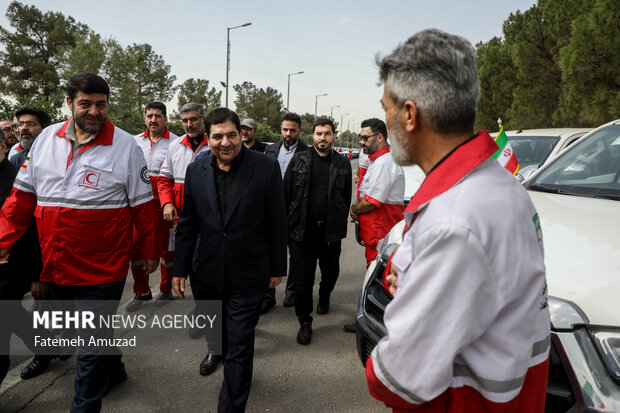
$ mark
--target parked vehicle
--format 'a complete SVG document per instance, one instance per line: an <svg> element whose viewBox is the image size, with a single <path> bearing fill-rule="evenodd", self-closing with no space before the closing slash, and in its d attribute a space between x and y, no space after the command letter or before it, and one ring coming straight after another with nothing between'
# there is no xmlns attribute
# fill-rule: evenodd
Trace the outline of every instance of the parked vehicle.
<svg viewBox="0 0 620 413"><path fill-rule="evenodd" d="M509 131L505 132L512 146L519 163L519 169L517 177L522 181L528 177L541 166L548 162L579 138L592 130L592 128L551 128L549 129L537 129Z"/></svg>
<svg viewBox="0 0 620 413"><path fill-rule="evenodd" d="M551 319L552 340L546 411L551 412L620 412L620 119L595 129L534 173L524 184L530 194L540 216L544 240ZM378 246L379 256L368 268L359 300L357 320L357 345L360 358L364 364L377 342L387 333L383 323L384 310L392 298L382 285L382 275L389 256L402 241L404 221L400 221Z"/></svg>

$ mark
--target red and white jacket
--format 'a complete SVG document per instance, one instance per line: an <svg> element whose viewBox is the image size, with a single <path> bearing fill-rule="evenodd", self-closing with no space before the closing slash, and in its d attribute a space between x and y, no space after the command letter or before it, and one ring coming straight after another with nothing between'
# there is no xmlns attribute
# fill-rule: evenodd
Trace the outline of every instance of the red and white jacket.
<svg viewBox="0 0 620 413"><path fill-rule="evenodd" d="M188 165L200 154L208 150L207 140L205 135L194 153L187 134L182 137L178 138L171 142L165 159L160 171L158 185L159 200L162 208L167 203L172 202L180 212L183 206L184 186L184 181Z"/></svg>
<svg viewBox="0 0 620 413"><path fill-rule="evenodd" d="M366 374L370 393L396 411L522 413L540 413L544 411L550 341L550 324L541 233L537 213L527 193L517 180L494 159L490 157L498 147L484 130L459 147L430 173L407 207L405 219L409 228L391 262L398 275L398 290L386 309L384 319L388 335L378 343L366 365Z"/></svg>
<svg viewBox="0 0 620 413"><path fill-rule="evenodd" d="M13 156L14 155L23 150L24 148L22 147L20 142L17 142L16 144L12 146L7 156L8 159L11 159Z"/></svg>
<svg viewBox="0 0 620 413"><path fill-rule="evenodd" d="M179 137L169 131L167 127L164 133L154 144L150 139L148 128L144 133L134 136L134 137L138 145L142 150L146 161L153 194L159 208L159 199L157 182L159 178L160 170L166 158L169 146L171 142Z"/></svg>
<svg viewBox="0 0 620 413"><path fill-rule="evenodd" d="M161 243L156 226L157 220L144 157L131 135L117 128L108 119L95 138L80 149L72 159L72 142L65 136L69 121L53 125L45 129L36 139L16 178L12 192L0 212L0 248L10 249L15 241L21 236L35 215L42 250L43 268L40 280L61 285L94 285L120 281L127 276L133 225L137 228L145 258L157 258L161 253Z"/></svg>
<svg viewBox="0 0 620 413"><path fill-rule="evenodd" d="M359 198L368 201L376 207L368 213L360 214L358 218L360 225L360 236L366 245L374 246L386 235L393 226L403 218L405 181L403 169L393 162L389 146L368 155L370 163L359 188Z"/></svg>

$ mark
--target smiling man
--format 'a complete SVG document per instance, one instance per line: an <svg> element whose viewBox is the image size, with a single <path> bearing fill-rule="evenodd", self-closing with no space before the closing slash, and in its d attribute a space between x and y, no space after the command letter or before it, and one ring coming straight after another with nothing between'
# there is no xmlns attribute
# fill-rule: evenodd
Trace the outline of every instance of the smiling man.
<svg viewBox="0 0 620 413"><path fill-rule="evenodd" d="M169 132L167 125L167 110L165 104L156 101L148 103L145 107L144 120L147 130L141 134L135 136L135 140L142 150L148 167L148 175L154 196L158 221L158 228L162 242L161 264L160 269L161 276L160 291L155 302L155 306L161 306L169 302L171 298L171 284L174 252L170 246L170 223L164 219L162 207L160 207L158 187L159 174L166 157L170 143L179 137ZM132 256L131 269L134 280L133 291L135 295L133 300L125 308L130 312L139 309L144 303L152 298L148 275L142 268L140 245L137 241L137 234L134 230L134 250Z"/></svg>
<svg viewBox="0 0 620 413"><path fill-rule="evenodd" d="M185 178L184 203L177 228L173 288L180 297L184 299L186 277L190 275L193 292L203 300L221 300L223 315L222 348L212 348L201 364L200 370L214 364L212 353L224 355L224 378L219 397L218 412L244 412L249 394L252 378L255 330L259 317L264 294L267 287L275 288L286 274L286 221L284 197L279 166L275 160L247 149L242 143L240 120L236 113L226 108L219 108L210 112L205 119L206 130L211 153L196 160L188 166ZM196 254L195 271L191 268ZM217 342L207 337L209 343Z"/></svg>
<svg viewBox="0 0 620 413"><path fill-rule="evenodd" d="M145 178L146 164L142 153L131 135L114 126L107 118L109 88L104 79L92 73L81 73L70 78L67 84L67 105L73 116L68 120L48 127L38 136L16 178L12 192L0 211L0 264L5 264L11 248L27 229L34 216L38 230L43 259L43 269L40 276L40 282L49 283L49 297L54 300L76 300L76 310L100 311L96 300L106 300L118 303L122 294L128 270L132 228L136 227L143 247L145 272L154 272L162 246L155 228L157 220L151 187ZM98 412L101 408L101 399L110 388L127 377L119 350L115 355L78 354L74 397L70 412Z"/></svg>
<svg viewBox="0 0 620 413"><path fill-rule="evenodd" d="M321 315L329 312L330 297L339 275L339 259L341 251L341 240L346 237L348 212L351 199L352 185L352 173L349 161L333 149L336 134L334 122L328 118L318 118L313 127L313 148L293 156L284 177L284 184L288 218L288 232L292 267L291 271L296 274L295 287L295 310L300 326L297 336L297 343L304 345L310 344L312 333L313 290L317 260L321 271L321 278L318 302L316 312Z"/></svg>

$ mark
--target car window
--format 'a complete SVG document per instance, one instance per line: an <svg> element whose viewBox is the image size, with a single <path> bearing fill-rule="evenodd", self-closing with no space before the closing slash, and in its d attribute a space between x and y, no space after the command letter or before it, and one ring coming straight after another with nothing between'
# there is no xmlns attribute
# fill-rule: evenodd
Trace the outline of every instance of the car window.
<svg viewBox="0 0 620 413"><path fill-rule="evenodd" d="M558 142L560 138L552 136L520 136L516 137L509 137L509 140L512 146L519 164L520 168L532 165L539 166L543 164Z"/></svg>
<svg viewBox="0 0 620 413"><path fill-rule="evenodd" d="M592 135L572 146L544 170L528 184L528 189L583 196L613 199L620 199L620 125L612 125L596 132Z"/></svg>

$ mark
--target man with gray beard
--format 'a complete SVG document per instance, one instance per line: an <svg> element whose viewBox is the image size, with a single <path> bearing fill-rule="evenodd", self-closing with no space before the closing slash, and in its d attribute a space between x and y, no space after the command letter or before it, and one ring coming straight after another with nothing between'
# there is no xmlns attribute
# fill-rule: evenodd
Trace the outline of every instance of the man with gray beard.
<svg viewBox="0 0 620 413"><path fill-rule="evenodd" d="M18 133L20 140L16 153L9 158L10 162L17 166L21 166L23 163L34 141L45 128L51 124L51 120L48 114L41 109L30 106L24 106L15 112L15 116L17 119L18 129Z"/></svg>
<svg viewBox="0 0 620 413"><path fill-rule="evenodd" d="M429 28L416 34L378 61L384 92L381 102L385 112L394 161L401 165L418 165L427 177L409 202L404 214L406 225L402 243L389 260L386 281L393 298L386 307L384 319L387 334L373 350L366 364L366 377L370 393L395 411L538 413L544 412L549 364L550 324L542 238L537 213L524 187L492 157L499 147L486 131L473 132L480 90L474 47L464 38Z"/></svg>

